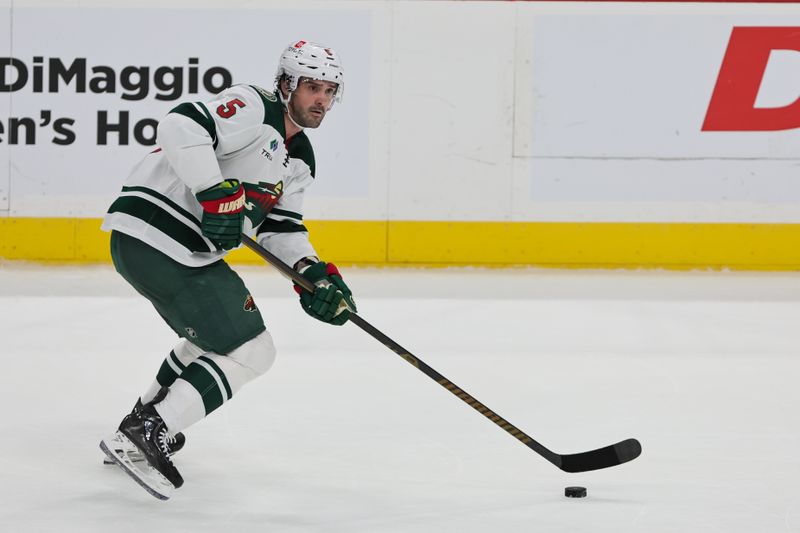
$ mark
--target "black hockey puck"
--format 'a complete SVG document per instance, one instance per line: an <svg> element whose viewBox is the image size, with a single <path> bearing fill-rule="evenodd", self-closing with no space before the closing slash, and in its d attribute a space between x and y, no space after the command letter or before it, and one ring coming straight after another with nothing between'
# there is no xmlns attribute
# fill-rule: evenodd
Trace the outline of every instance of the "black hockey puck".
<svg viewBox="0 0 800 533"><path fill-rule="evenodd" d="M582 498L587 496L587 489L584 487L575 486L565 487L565 496L571 498Z"/></svg>

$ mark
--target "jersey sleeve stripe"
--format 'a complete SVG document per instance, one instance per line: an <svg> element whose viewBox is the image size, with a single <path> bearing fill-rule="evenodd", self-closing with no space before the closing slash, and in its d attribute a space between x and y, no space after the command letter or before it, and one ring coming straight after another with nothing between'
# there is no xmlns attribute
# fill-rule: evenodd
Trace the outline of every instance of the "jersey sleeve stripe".
<svg viewBox="0 0 800 533"><path fill-rule="evenodd" d="M194 121L206 130L212 140L213 148L216 149L218 142L215 123L206 107L200 102L196 107L193 103L185 102L171 109L170 113L176 113L184 116Z"/></svg>
<svg viewBox="0 0 800 533"><path fill-rule="evenodd" d="M277 221L266 218L260 226L258 233L259 235L263 233L283 233L304 232L308 232L305 226L301 224L297 224L289 221Z"/></svg>
<svg viewBox="0 0 800 533"><path fill-rule="evenodd" d="M273 208L269 214L272 215L277 215L283 217L290 218L302 221L303 217L301 214L294 212L277 208Z"/></svg>
<svg viewBox="0 0 800 533"><path fill-rule="evenodd" d="M144 198L137 196L120 196L113 203L107 212L112 213L120 212L139 219L154 227L188 249L194 252L209 252L213 251L198 232L177 219L165 210Z"/></svg>
<svg viewBox="0 0 800 533"><path fill-rule="evenodd" d="M122 191L123 193L128 192L141 192L154 197L160 200L182 215L186 218L196 223L199 228L201 223L197 217L166 196L152 189L141 186L123 186Z"/></svg>
<svg viewBox="0 0 800 533"><path fill-rule="evenodd" d="M210 113L205 104L201 102L197 102L196 104L202 111L214 130L214 134L212 136L213 144L213 148L216 149L218 142L218 138L216 134L216 125Z"/></svg>

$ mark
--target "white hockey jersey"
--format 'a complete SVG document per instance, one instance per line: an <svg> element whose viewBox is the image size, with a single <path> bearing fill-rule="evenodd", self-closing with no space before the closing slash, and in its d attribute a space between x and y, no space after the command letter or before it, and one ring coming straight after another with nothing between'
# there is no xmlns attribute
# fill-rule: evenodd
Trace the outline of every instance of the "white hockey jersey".
<svg viewBox="0 0 800 533"><path fill-rule="evenodd" d="M105 231L116 230L139 239L185 265L194 267L207 265L222 258L228 251L219 250L201 234L200 224L202 209L194 194L227 179L235 179L242 183L246 193L244 233L257 239L259 243L290 266L304 257L317 255L309 241L307 230L302 224L304 191L313 182L315 170L313 150L307 137L302 131L286 141L283 107L275 94L257 86L237 85L222 92L211 102L184 103L176 107L158 124L157 147L135 166L105 217L102 227Z"/></svg>

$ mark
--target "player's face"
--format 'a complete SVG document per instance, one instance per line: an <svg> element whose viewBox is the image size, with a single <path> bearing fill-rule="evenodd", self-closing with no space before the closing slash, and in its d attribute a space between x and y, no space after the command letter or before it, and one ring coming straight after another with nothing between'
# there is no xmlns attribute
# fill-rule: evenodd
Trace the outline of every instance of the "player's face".
<svg viewBox="0 0 800 533"><path fill-rule="evenodd" d="M292 118L303 128L315 128L320 125L325 115L330 108L338 87L337 83L306 78L302 78L293 94L289 103Z"/></svg>

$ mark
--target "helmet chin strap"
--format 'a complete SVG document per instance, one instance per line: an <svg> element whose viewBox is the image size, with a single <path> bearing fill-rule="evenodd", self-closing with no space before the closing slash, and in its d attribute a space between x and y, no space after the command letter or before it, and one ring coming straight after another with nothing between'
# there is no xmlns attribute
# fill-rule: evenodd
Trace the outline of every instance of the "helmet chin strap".
<svg viewBox="0 0 800 533"><path fill-rule="evenodd" d="M287 115L290 121L298 128L302 131L304 127L298 124L294 119L291 114L289 103L290 103L292 97L293 91L288 91L288 98L285 99L283 96L282 91L279 90L280 99L285 108L287 112Z"/></svg>

